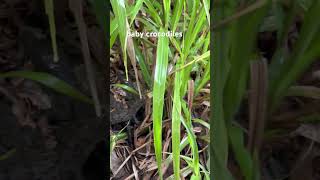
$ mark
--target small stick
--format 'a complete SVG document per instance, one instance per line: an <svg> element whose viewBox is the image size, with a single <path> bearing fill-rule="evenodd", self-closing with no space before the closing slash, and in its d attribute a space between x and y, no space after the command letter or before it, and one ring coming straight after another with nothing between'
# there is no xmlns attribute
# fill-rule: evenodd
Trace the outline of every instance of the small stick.
<svg viewBox="0 0 320 180"><path fill-rule="evenodd" d="M101 107L100 102L98 96L96 84L93 72L93 68L92 66L89 48L88 42L86 25L84 21L83 14L82 4L82 0L69 0L69 7L73 13L74 14L77 26L78 26L80 39L82 48L82 53L83 53L86 70L87 74L87 78L89 82L89 83L91 94L93 98L96 114L99 117L101 117Z"/></svg>

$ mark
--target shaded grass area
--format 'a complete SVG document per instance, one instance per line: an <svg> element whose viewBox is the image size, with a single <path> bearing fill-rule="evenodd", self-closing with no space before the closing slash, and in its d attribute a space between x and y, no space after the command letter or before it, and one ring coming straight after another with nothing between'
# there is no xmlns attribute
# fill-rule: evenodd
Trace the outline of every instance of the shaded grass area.
<svg viewBox="0 0 320 180"><path fill-rule="evenodd" d="M284 133L278 136L274 134L274 138L285 144L282 138L287 138L288 132L292 132L296 129L279 127L279 122L271 120L280 113L286 112L285 107L290 108L290 98L294 98L292 93L297 82L319 58L320 52L318 43L320 26L312 17L319 16L320 5L319 1L266 1L226 1L225 3L217 2L213 6L213 29L214 35L213 39L212 66L213 66L211 83L213 87L211 101L214 106L212 113L211 149L212 157L211 166L212 170L211 177L215 179L244 179L248 180L259 179L279 179L293 178L296 168L301 161L297 161L295 165L289 165L294 171L287 171L285 175L278 172L272 177L272 171L268 170L265 166L276 166L276 163L264 162L265 159L276 158L270 153L266 153L268 146L266 142L271 142L268 135L275 133L276 129ZM306 97L310 99L304 102L305 104L317 96L307 96L311 89L299 89L300 93L305 92L298 99ZM269 145L269 149L277 151L276 146ZM280 162L281 166L287 166L287 160ZM266 45L271 38L272 45ZM295 32L297 36L293 37L291 32ZM301 144L300 151L305 150ZM313 83L312 88L318 88ZM290 117L286 122L290 123ZM289 155L290 149L287 149Z"/></svg>

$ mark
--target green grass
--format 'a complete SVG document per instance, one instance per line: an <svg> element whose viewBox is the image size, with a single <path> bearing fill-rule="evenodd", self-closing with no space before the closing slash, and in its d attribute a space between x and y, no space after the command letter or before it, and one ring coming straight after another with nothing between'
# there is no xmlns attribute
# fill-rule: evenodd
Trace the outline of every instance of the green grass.
<svg viewBox="0 0 320 180"><path fill-rule="evenodd" d="M178 179L187 173L182 173L182 169L186 168L192 173L187 175L194 179L208 178L209 173L208 168L205 164L201 164L199 158L198 141L196 136L193 131L193 122L191 117L191 113L195 109L189 109L188 104L184 98L189 94L193 94L188 101L192 102L200 93L201 89L205 87L209 82L210 78L210 57L209 44L210 40L209 25L209 20L210 0L204 0L187 1L181 0L165 0L161 1L151 0L141 0L129 5L125 0L126 13L118 14L119 5L112 1L111 23L110 32L111 40L110 44L112 48L119 39L122 50L123 56L126 56L123 44L128 40L123 34L125 27L124 19L130 22L128 28L132 31L138 31L134 25L135 23L140 25L140 31L157 32L161 32L174 31L183 33L183 37L157 37L153 41L147 37L141 38L133 38L133 47L135 51L138 68L142 75L141 84L142 88L142 92L152 92L152 110L153 132L154 147L158 168L158 175L162 180L162 166L165 166L167 162L173 163L173 171L172 178ZM170 119L172 131L172 143L171 147L172 155L163 160L163 153L163 119ZM191 149L190 159L182 158L181 150L182 134L187 134L187 144L185 149ZM188 83L191 79L191 74L196 74L195 84L194 87L188 87ZM181 167L181 161L185 161L189 165L186 167ZM167 103L173 105L167 107ZM142 95L146 98L146 93ZM124 62L127 58L123 57Z"/></svg>
<svg viewBox="0 0 320 180"><path fill-rule="evenodd" d="M315 60L320 54L319 44L320 28L319 23L312 18L320 15L320 1L312 1L312 5L301 6L301 1L290 1L290 11L284 11L284 4L280 1L273 1L267 0L263 1L245 1L241 4L231 0L227 4L222 4L218 2L214 5L213 30L214 35L213 40L214 46L212 67L214 67L211 82L213 89L213 94L211 101L214 106L211 118L212 120L211 128L212 126L211 137L213 142L210 147L213 155L211 163L212 172L211 177L215 179L239 179L239 176L233 177L227 167L230 155L229 152L233 153L242 174L245 180L253 180L260 179L258 162L259 156L259 147L255 143L251 153L247 148L247 144L244 143L246 137L242 128L235 124L235 115L238 111L243 101L246 100L245 95L249 91L248 87L250 71L250 64L254 61L262 61L256 46L256 42L257 36L260 30L269 31L276 31L278 35L278 45L275 53L268 68L268 72L269 82L258 82L270 85L267 87L268 101L266 105L261 101L259 105L266 107L267 115L263 114L263 110L257 112L261 118L257 119L253 118L248 121L262 124L266 123L258 120L268 119L279 106L280 101L289 93L310 96L315 96L313 91L304 89L290 88ZM285 53L283 45L288 35L289 29L298 13L304 14L303 24L299 33L299 37L292 50L289 54ZM258 133L264 133L264 129L257 129ZM272 18L266 18L270 13ZM254 137L249 134L249 139ZM249 99L252 98L249 92ZM249 131L253 130L249 126ZM262 141L261 137L258 141Z"/></svg>

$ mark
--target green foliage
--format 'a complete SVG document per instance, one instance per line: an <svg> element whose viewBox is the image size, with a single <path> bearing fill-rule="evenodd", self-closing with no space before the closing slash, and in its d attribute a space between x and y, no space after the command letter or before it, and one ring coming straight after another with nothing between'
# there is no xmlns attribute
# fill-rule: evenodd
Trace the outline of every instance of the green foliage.
<svg viewBox="0 0 320 180"><path fill-rule="evenodd" d="M312 6L306 0L302 6L302 1L291 1L287 5L291 8L287 11L283 11L284 4L279 1L256 1L250 5L247 0L242 2L240 10L236 1L229 0L227 5L217 3L214 7L214 17L213 61L211 65L213 70L213 77L211 81L213 88L213 93L211 101L214 106L212 114L211 135L211 152L213 155L211 163L212 172L211 174L214 179L233 179L227 167L228 154L230 146L234 154L243 176L247 180L254 180L259 179L258 152L249 153L244 142L244 135L243 130L239 127L234 125L235 115L239 110L241 104L248 89L247 85L250 63L257 58L256 39L259 31L276 31L278 35L278 42L276 51L269 66L269 75L268 102L267 106L269 115L278 108L280 102L284 96L293 95L318 98L318 89L307 87L291 87L297 80L300 76L320 55L319 42L320 38L320 23L314 20L315 17L320 15L320 1L312 1ZM284 43L288 36L289 30L296 16L303 13L303 24L299 33L299 37L294 46L293 51L289 53L284 50Z"/></svg>
<svg viewBox="0 0 320 180"><path fill-rule="evenodd" d="M24 71L13 71L5 73L0 73L0 78L12 78L16 77L23 78L35 81L52 89L60 93L68 96L82 101L91 104L93 104L92 100L85 95L80 92L76 89L65 82L47 73L42 72Z"/></svg>

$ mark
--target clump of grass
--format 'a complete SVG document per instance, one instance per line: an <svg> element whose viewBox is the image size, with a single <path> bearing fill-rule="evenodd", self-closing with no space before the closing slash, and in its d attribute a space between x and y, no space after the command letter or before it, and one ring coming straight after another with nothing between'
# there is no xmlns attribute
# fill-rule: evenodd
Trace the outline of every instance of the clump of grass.
<svg viewBox="0 0 320 180"><path fill-rule="evenodd" d="M263 136L258 135L264 133L264 123L263 119L267 119L278 107L280 102L297 79L316 59L320 54L319 48L320 24L311 18L320 15L320 1L312 1L312 5L308 6L304 6L304 15L303 24L297 41L294 46L293 50L289 54L285 52L283 46L290 28L299 10L301 5L301 1L291 1L289 6L294 7L287 11L282 10L285 5L278 1L264 0L266 1L242 1L242 3L234 1L228 1L228 5L217 3L214 6L214 46L212 67L214 67L211 83L213 87L213 95L211 99L214 106L212 117L212 127L211 136L212 140L211 147L212 158L211 167L215 172L211 174L213 179L234 179L227 168L229 153L231 148L238 164L244 179L249 180L260 179L259 170L259 149ZM269 27L276 31L278 35L278 44L277 49L271 60L271 65L267 65L263 59L259 54L255 45L258 33L262 26L265 28ZM235 123L235 115L238 111L241 103L245 98L245 93L248 92L247 84L249 75L258 77L260 78L251 78L249 98L250 101L249 138L249 150L244 142L244 135L243 128ZM275 17L272 22L273 26L265 26L267 18L266 17L268 13ZM267 98L268 102L259 99L259 94ZM251 108L253 103L254 103L262 109Z"/></svg>
<svg viewBox="0 0 320 180"><path fill-rule="evenodd" d="M204 94L200 92L208 83L210 78L210 58L209 43L210 39L209 26L209 20L210 0L204 0L187 1L181 0L165 0L161 1L151 0L138 0L133 4L123 1L126 8L126 12L121 14L117 12L119 7L116 7L115 2L112 2L112 6L110 34L111 40L110 45L113 46L118 36L122 49L123 56L126 56L125 52L130 48L135 50L135 60L143 77L142 86L142 92L152 91L152 110L153 132L154 147L158 168L159 179L163 179L163 171L162 167L168 167L169 163L173 162L173 173L172 178L178 179L182 176L189 176L193 179L197 179L208 178L208 167L204 164L200 164L199 155L198 139L193 130L194 126L192 115L195 110L192 105L196 98L205 99L210 94ZM123 46L129 39L124 34L128 31L153 32L182 32L183 37L170 37L162 36L154 39L146 37L133 39L133 43L128 47ZM172 136L171 155L163 161L163 154L168 152L163 152L163 120L166 118L171 120ZM184 149L191 149L191 155L184 155L180 152ZM182 135L186 135L184 141L181 139ZM183 160L187 165L181 166ZM125 20L130 23L124 23Z"/></svg>

